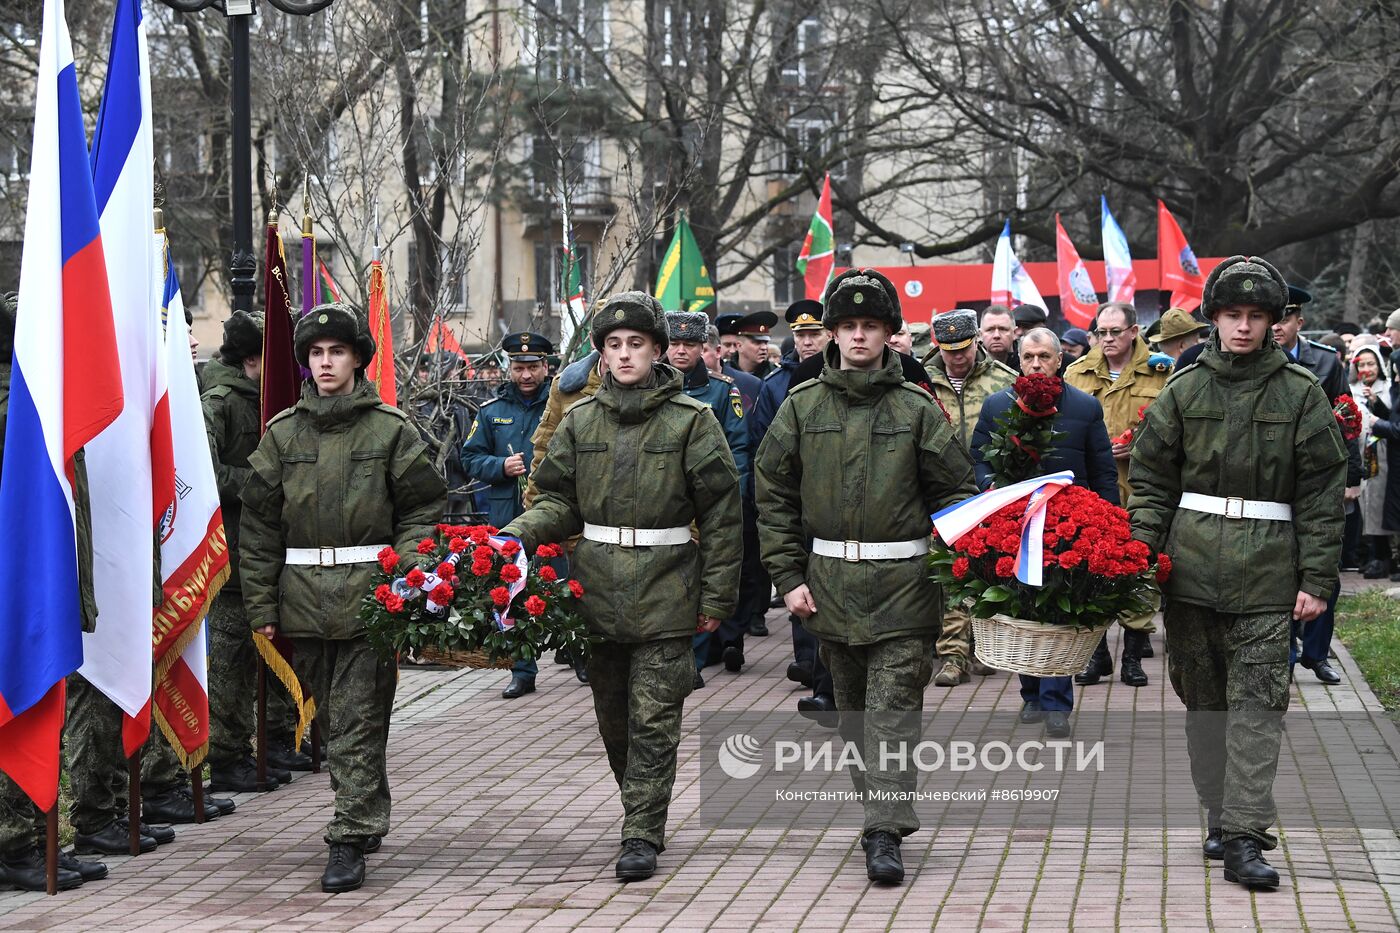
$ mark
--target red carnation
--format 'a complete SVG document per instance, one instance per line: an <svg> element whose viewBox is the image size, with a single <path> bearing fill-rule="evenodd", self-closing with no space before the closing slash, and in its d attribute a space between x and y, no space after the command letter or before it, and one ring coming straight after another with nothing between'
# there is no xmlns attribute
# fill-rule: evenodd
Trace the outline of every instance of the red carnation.
<svg viewBox="0 0 1400 933"><path fill-rule="evenodd" d="M550 566L547 565L540 568L539 575L545 582L555 582L558 578L557 572Z"/></svg>
<svg viewBox="0 0 1400 933"><path fill-rule="evenodd" d="M437 576L444 579L449 579L455 576L456 572L456 568L450 561L444 561L438 565L435 571Z"/></svg>
<svg viewBox="0 0 1400 933"><path fill-rule="evenodd" d="M1158 553L1157 558L1158 566L1155 576L1157 583L1165 583L1169 578L1173 568L1173 562L1169 555L1165 553Z"/></svg>
<svg viewBox="0 0 1400 933"><path fill-rule="evenodd" d="M455 595L455 591L450 584L444 582L440 584L429 593L429 597L433 603L439 606L446 606L451 604Z"/></svg>
<svg viewBox="0 0 1400 933"><path fill-rule="evenodd" d="M385 609L392 614L398 614L404 609L404 599L397 595L391 593L386 599L384 603Z"/></svg>
<svg viewBox="0 0 1400 933"><path fill-rule="evenodd" d="M500 550L503 555L507 557L513 557L521 550L521 546L519 542L514 540L507 540L501 545Z"/></svg>
<svg viewBox="0 0 1400 933"><path fill-rule="evenodd" d="M576 598L581 598L584 594L584 590L582 586L577 580L572 579L568 581L568 587L572 595Z"/></svg>
<svg viewBox="0 0 1400 933"><path fill-rule="evenodd" d="M436 530L441 534L450 534L452 526L444 523L440 523L436 525Z"/></svg>
<svg viewBox="0 0 1400 933"><path fill-rule="evenodd" d="M406 575L405 580L406 584L411 587L418 588L422 586L425 581L426 576L422 570L418 568L414 568Z"/></svg>
<svg viewBox="0 0 1400 933"><path fill-rule="evenodd" d="M473 561L489 561L493 559L495 552L490 546L481 545L476 547L473 551Z"/></svg>
<svg viewBox="0 0 1400 933"><path fill-rule="evenodd" d="M456 553L460 553L465 550L468 544L467 540L459 536L455 536L449 540L448 546L451 552Z"/></svg>
<svg viewBox="0 0 1400 933"><path fill-rule="evenodd" d="M386 546L378 552L377 559L382 569L387 573L392 571L394 567L398 564L400 559L398 555L391 546Z"/></svg>
<svg viewBox="0 0 1400 933"><path fill-rule="evenodd" d="M1057 558L1059 564L1062 569L1069 570L1078 566L1083 562L1083 558L1080 553L1072 549L1060 553Z"/></svg>
<svg viewBox="0 0 1400 933"><path fill-rule="evenodd" d="M421 554L429 554L436 550L437 544L430 538L423 538L417 546L417 552Z"/></svg>
<svg viewBox="0 0 1400 933"><path fill-rule="evenodd" d="M469 529L469 536L471 541L479 545L483 545L488 543L489 533L485 526L474 526Z"/></svg>
<svg viewBox="0 0 1400 933"><path fill-rule="evenodd" d="M473 575L478 577L485 576L491 573L492 567L492 562L488 560L474 560L471 566L471 571Z"/></svg>
<svg viewBox="0 0 1400 933"><path fill-rule="evenodd" d="M393 593L388 584L381 584L374 590L374 597L379 603L384 604L389 596Z"/></svg>
<svg viewBox="0 0 1400 933"><path fill-rule="evenodd" d="M495 606L502 608L506 607L510 601L510 595L507 587L501 586L495 588L490 591L491 598Z"/></svg>
<svg viewBox="0 0 1400 933"><path fill-rule="evenodd" d="M1013 557L1006 556L998 559L996 563L995 572L998 577L1009 578L1015 574L1016 565L1016 561Z"/></svg>
<svg viewBox="0 0 1400 933"><path fill-rule="evenodd" d="M970 565L969 560L965 557L958 557L953 562L951 570L954 577L958 580L963 580L968 576Z"/></svg>
<svg viewBox="0 0 1400 933"><path fill-rule="evenodd" d="M547 609L547 603L538 596L531 596L525 601L524 606L527 612L533 616L539 616Z"/></svg>
<svg viewBox="0 0 1400 933"><path fill-rule="evenodd" d="M501 569L500 576L503 581L510 584L518 582L521 578L521 571L515 564L508 564Z"/></svg>

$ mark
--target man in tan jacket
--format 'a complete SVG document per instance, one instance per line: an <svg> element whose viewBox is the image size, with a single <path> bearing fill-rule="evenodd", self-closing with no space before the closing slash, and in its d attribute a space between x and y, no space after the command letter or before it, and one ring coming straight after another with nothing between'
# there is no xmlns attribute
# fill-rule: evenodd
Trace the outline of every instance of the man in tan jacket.
<svg viewBox="0 0 1400 933"><path fill-rule="evenodd" d="M1097 346L1065 370L1065 382L1093 396L1101 403L1117 469L1120 502L1126 503L1131 492L1128 482L1128 469L1132 446L1131 437L1124 437L1125 432L1138 428L1141 411L1159 395L1172 371L1171 359L1152 353L1141 337L1134 306L1120 301L1101 304L1096 319ZM1148 635L1156 629L1151 614L1120 620L1124 630L1120 678L1125 684L1135 687L1147 686L1148 678L1141 666L1140 659L1153 656ZM1114 672L1106 635L1085 670L1075 677L1079 685L1091 685Z"/></svg>

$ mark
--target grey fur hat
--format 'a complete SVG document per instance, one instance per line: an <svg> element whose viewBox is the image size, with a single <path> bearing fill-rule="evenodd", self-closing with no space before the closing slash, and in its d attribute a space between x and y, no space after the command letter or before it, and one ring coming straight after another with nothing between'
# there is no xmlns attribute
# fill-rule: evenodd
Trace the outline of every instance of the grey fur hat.
<svg viewBox="0 0 1400 933"><path fill-rule="evenodd" d="M367 319L355 306L342 302L332 302L314 307L299 320L294 331L294 354L297 362L304 367L308 367L309 351L312 343L322 339L333 339L341 341L353 348L360 358L359 370L367 367L375 353L376 345L369 333Z"/></svg>
<svg viewBox="0 0 1400 933"><path fill-rule="evenodd" d="M595 348L600 347L608 334L615 330L624 328L638 331L652 336L662 352L669 346L669 338L666 314L659 301L649 294L639 291L627 291L610 296L594 314L591 325L591 339Z"/></svg>
<svg viewBox="0 0 1400 933"><path fill-rule="evenodd" d="M667 311L666 316L669 341L677 341L705 343L710 323L708 315L703 312Z"/></svg>
<svg viewBox="0 0 1400 933"><path fill-rule="evenodd" d="M1225 260L1211 272L1203 287L1202 312L1210 318L1221 308L1232 305L1255 305L1269 312L1272 322L1280 321L1289 299L1287 283L1275 267L1260 257L1237 255Z"/></svg>

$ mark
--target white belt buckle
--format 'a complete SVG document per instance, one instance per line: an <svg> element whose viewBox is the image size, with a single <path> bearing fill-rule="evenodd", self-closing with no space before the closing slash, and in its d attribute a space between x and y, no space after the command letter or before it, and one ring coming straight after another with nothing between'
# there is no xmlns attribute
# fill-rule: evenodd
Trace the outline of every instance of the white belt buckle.
<svg viewBox="0 0 1400 933"><path fill-rule="evenodd" d="M1245 499L1237 497L1227 497L1225 501L1225 512L1224 514L1227 519L1244 519Z"/></svg>
<svg viewBox="0 0 1400 933"><path fill-rule="evenodd" d="M636 529L628 527L619 527L618 532L618 546L625 548L634 548L636 545Z"/></svg>
<svg viewBox="0 0 1400 933"><path fill-rule="evenodd" d="M843 543L843 560L850 562L860 562L860 542L849 540Z"/></svg>
<svg viewBox="0 0 1400 933"><path fill-rule="evenodd" d="M318 547L318 566L323 567L332 567L336 566L335 547Z"/></svg>

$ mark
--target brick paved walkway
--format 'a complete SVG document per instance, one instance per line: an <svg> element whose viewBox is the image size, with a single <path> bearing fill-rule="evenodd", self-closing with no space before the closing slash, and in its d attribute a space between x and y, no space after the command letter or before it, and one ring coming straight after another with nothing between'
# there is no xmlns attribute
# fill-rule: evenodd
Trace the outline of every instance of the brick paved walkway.
<svg viewBox="0 0 1400 933"><path fill-rule="evenodd" d="M205 929L464 930L941 929L1396 930L1400 925L1400 845L1393 830L1324 835L1315 826L1285 826L1273 861L1285 878L1279 891L1251 894L1223 880L1219 864L1202 861L1197 830L1148 828L1128 839L1123 831L928 828L905 842L909 881L898 889L869 886L854 831L713 830L698 816L698 743L683 743L668 846L656 878L624 887L612 878L621 810L597 737L588 691L563 666L542 669L539 692L515 703L499 699L504 672L404 671L390 747L395 823L360 892L331 897L318 891L325 850L320 838L331 800L325 775L309 775L270 795L238 797L239 812L205 826L181 828L178 841L140 859L112 858L110 879L54 897L0 891L0 929L201 930ZM739 677L714 668L686 711L788 709L801 692L781 675L791 652L785 617L770 613L773 637L749 640L749 665ZM1116 682L1078 691L1081 709L1147 712L1180 709L1163 675L1160 635L1154 637L1158 657L1144 663L1153 683L1136 692ZM1327 690L1306 673L1295 690L1294 709L1379 710L1348 654L1336 644L1344 685ZM951 690L929 687L929 705L948 710L1019 708L1014 678L1000 673ZM1396 767L1400 739L1388 725L1388 738L1355 752L1383 756L1386 768Z"/></svg>

